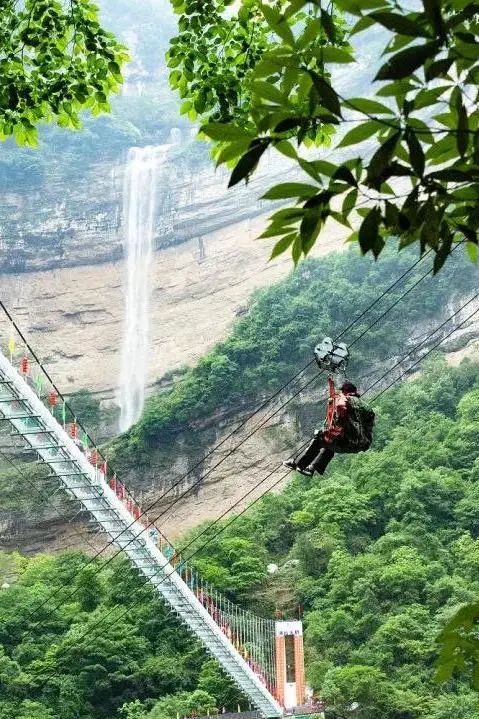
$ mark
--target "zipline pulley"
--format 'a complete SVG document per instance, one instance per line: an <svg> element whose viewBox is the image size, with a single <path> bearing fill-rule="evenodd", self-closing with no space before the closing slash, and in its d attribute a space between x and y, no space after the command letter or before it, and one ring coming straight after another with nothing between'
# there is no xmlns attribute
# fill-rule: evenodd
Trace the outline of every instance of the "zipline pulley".
<svg viewBox="0 0 479 719"><path fill-rule="evenodd" d="M349 351L346 343L336 343L329 337L325 337L322 341L318 343L314 349L314 355L319 368L331 374L342 374L345 372L349 358Z"/></svg>

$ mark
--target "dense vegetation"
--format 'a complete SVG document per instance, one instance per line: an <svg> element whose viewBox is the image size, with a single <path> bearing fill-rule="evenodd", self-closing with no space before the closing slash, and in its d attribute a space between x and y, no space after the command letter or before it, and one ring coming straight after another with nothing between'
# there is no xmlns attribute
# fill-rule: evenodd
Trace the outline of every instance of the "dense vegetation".
<svg viewBox="0 0 479 719"><path fill-rule="evenodd" d="M122 42L129 45L132 62L125 68L126 84L121 95L111 99L111 112L97 117L82 114L82 132L70 132L54 126L42 126L39 130L39 145L36 149L18 147L13 141L7 141L2 148L0 160L0 189L6 191L20 191L32 187L39 188L51 178L60 178L60 186L66 182L70 188L88 172L92 164L101 159L106 162L115 161L133 145L159 144L167 142L172 127L188 127L186 121L178 117L178 103L169 90L167 74L163 58L170 37L174 31L175 25L168 1L155 2L144 0L136 7L125 1L102 0L98 3L102 25L111 29ZM199 161L199 153L195 153L195 161ZM206 149L202 155L207 159Z"/></svg>
<svg viewBox="0 0 479 719"><path fill-rule="evenodd" d="M296 476L282 494L269 495L197 554L196 564L205 576L243 605L270 616L277 607L287 617L305 613L308 682L328 703L327 719L344 719L353 703L357 719L476 719L479 712L479 695L471 690L466 674L439 687L434 680L438 633L458 607L479 594L479 462L476 443L479 429L479 366L466 361L456 370L435 359L421 377L385 394L377 405L378 425L374 449L363 455L338 459L327 477L319 481ZM76 595L53 610L52 604L32 614L46 596L86 561L84 556L69 553L57 558L40 557L30 560L0 556L0 580L12 585L0 590L0 719L175 719L176 715L226 706L234 708L240 699L229 683L146 588L139 589L138 577L119 561L102 574L92 565L75 580ZM279 568L272 576L266 569L272 562ZM121 610L122 622L113 623Z"/></svg>
<svg viewBox="0 0 479 719"><path fill-rule="evenodd" d="M309 683L329 704L329 719L344 719L354 701L360 705L352 715L359 719L475 719L479 714L479 695L470 689L467 673L441 687L433 682L438 649L435 641L444 623L462 603L477 599L479 588L479 463L476 440L479 427L479 367L467 362L458 369L447 368L439 361L431 362L424 376L384 395L377 408L378 424L374 449L366 454L337 460L327 478L313 481L297 476L282 494L269 496L210 544L197 562L203 573L244 603L262 611L283 610L286 616L296 615L300 605L304 612ZM277 563L278 573L267 579L266 564ZM248 576L245 570L247 554L253 571ZM241 550L243 562L234 556Z"/></svg>
<svg viewBox="0 0 479 719"><path fill-rule="evenodd" d="M26 0L20 6L8 0L2 6L0 18L0 34L2 50L2 61L0 69L0 141L13 136L18 144L36 146L38 141L37 125L44 122L56 123L61 127L79 129L81 125L80 117L82 112L89 111L95 115L109 111L109 99L112 93L118 92L123 79L122 66L128 58L127 49L120 45L114 35L100 25L97 6L88 0L76 0L68 3L56 0Z"/></svg>
<svg viewBox="0 0 479 719"><path fill-rule="evenodd" d="M120 560L100 575L94 565L85 569L74 584L75 597L62 602L62 592L40 610L36 611L44 599L88 560L84 555L69 552L57 557L39 556L30 560L0 553L0 658L0 719L141 719L163 719L181 714L203 713L225 705L236 706L242 699L223 676L215 663L207 659L203 651L183 630L148 588L139 588L138 576ZM129 613L120 622L113 622L126 607ZM64 597L72 591L70 585L63 590Z"/></svg>
<svg viewBox="0 0 479 719"><path fill-rule="evenodd" d="M195 421L209 417L216 411L256 406L308 362L313 345L326 334L336 335L371 303L413 263L413 253L387 253L377 264L368 258L361 259L354 250L309 261L283 281L260 292L254 297L247 315L236 323L229 338L219 344L177 382L171 391L156 395L148 401L142 418L117 445L116 452L120 461L146 459L149 448L172 440L175 433L193 426ZM402 300L384 321L378 322L354 348L353 372L365 370L404 349L404 344L410 336L410 327L437 316L438 310L475 287L475 268L462 258L456 256L444 276L427 279ZM426 259L378 305L347 334L344 340L351 342L430 267Z"/></svg>

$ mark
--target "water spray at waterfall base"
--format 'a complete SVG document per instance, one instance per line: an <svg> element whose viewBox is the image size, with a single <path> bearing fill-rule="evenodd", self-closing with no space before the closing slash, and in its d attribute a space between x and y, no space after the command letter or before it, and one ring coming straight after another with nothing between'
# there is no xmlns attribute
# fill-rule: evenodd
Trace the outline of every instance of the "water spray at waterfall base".
<svg viewBox="0 0 479 719"><path fill-rule="evenodd" d="M120 431L124 432L139 419L144 405L147 376L147 360L149 348L149 309L151 289L151 268L153 253L155 209L158 169L162 163L167 145L157 147L133 148L129 150L124 182L123 200L124 226L124 247L126 267L125 317L121 356L121 365L119 395L120 413Z"/></svg>

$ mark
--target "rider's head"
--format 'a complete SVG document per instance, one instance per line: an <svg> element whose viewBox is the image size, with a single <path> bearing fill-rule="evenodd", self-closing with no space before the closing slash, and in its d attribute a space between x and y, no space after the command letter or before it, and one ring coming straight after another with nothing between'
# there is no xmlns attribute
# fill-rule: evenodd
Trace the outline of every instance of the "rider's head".
<svg viewBox="0 0 479 719"><path fill-rule="evenodd" d="M346 381L341 387L341 392L346 395L352 395L359 396L359 393L357 388L353 383Z"/></svg>

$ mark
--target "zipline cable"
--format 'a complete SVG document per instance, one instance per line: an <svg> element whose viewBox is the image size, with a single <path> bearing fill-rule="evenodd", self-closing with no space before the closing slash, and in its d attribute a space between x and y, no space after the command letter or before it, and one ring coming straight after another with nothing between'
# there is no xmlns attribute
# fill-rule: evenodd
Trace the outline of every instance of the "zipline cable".
<svg viewBox="0 0 479 719"><path fill-rule="evenodd" d="M156 522L169 511L237 450L241 446L297 396L322 374L320 371L283 403L271 414L265 418L245 437L222 458L189 487L176 497L174 501L161 513L155 518ZM363 337L382 319L393 309L428 276L434 271L430 268L422 275L398 298L369 325L361 333L349 346L353 346ZM108 542L102 550L97 552L79 571L83 571L88 565L115 543L118 538L159 503L170 490L177 486L177 481L168 490L142 511L138 517ZM113 554L106 560L98 571L102 571L117 555L149 529L152 523L148 523L135 537L127 542L124 547ZM59 587L34 610L32 614L57 595L68 584L64 584ZM338 337L339 338L365 314L366 310L354 320L342 332ZM375 305L388 291L384 291L381 296L374 301L371 306ZM418 264L419 260L414 263L409 271ZM311 360L307 366L313 364L315 360ZM397 279L393 285L397 284L401 278Z"/></svg>
<svg viewBox="0 0 479 719"><path fill-rule="evenodd" d="M315 361L311 360L250 414L243 420L215 446L210 450L182 476L171 485L156 501L157 503L178 486L196 469L203 464L206 459L222 446L234 435L238 432L255 416L280 394L296 379L308 369ZM342 331L335 339L336 342L369 312L395 287L427 257L431 254L432 250L428 251L412 264L367 307L355 318ZM74 418L75 414L54 382L3 302L0 299L0 305L11 324L57 394ZM96 448L96 443L89 434L81 421L77 421L78 425L86 435L92 445ZM105 460L105 456L99 451L101 458Z"/></svg>
<svg viewBox="0 0 479 719"><path fill-rule="evenodd" d="M7 454L0 450L0 456L11 465L15 472L33 488L39 496L47 502L50 503L52 495L45 493L38 489L34 481L30 480L30 479ZM74 532L82 541L87 543L92 548L94 552L98 552L98 548L89 541L87 537L85 537L75 529ZM55 505L47 505L53 509L61 520L65 521L65 517L58 509Z"/></svg>
<svg viewBox="0 0 479 719"><path fill-rule="evenodd" d="M361 334L360 336L356 338L350 346L353 346L368 330L369 332L370 327L374 326L377 322L395 306L399 303L404 296L413 290L422 279L429 274L431 270L424 275L415 283L399 298L381 315L365 330ZM116 552L105 562L102 565L98 570L98 573L102 571L112 560L122 552L124 548ZM307 384L296 393L297 394L314 381L318 377L314 376ZM52 594L52 596L57 594L67 585L65 584L56 589ZM136 535L135 539L143 534L149 527L145 527L143 530ZM63 602L64 601L74 595L77 590L72 591L66 598L63 598ZM89 561L94 562L96 559L102 552L97 552L97 554ZM276 471L275 468L268 476L264 481ZM56 605L53 609L54 612L61 605ZM134 539L133 539L124 546L128 546ZM86 567L90 562L87 562L84 566ZM190 487L187 491L191 491ZM105 550L109 545L107 544ZM78 573L82 571L81 568ZM276 410L276 414L277 412L280 410ZM46 601L49 601L48 597ZM109 543L112 544L112 542ZM169 510L164 510L167 511ZM227 510L230 511L232 510Z"/></svg>
<svg viewBox="0 0 479 719"><path fill-rule="evenodd" d="M182 560L188 562L196 555L201 552L213 541L288 476L292 470L288 469L276 482L263 492L252 502L248 505L189 555ZM196 544L199 538L206 534L237 506L242 503L262 484L270 478L283 465L277 465L265 477L230 507L203 531L182 548L181 552ZM458 325L451 330L446 336L442 338L404 372L373 398L373 403L402 378L406 374L419 364L453 334L475 315L479 312L478 307ZM90 634L91 630L102 625L105 619L118 609L114 607L98 621L88 627L88 631L76 639L80 640ZM122 610L121 614L110 624L109 628L128 615L132 608L136 606L141 602L136 602L126 610ZM447 321L453 318L475 299L479 297L478 293L454 313ZM165 563L157 573L146 578L141 587L145 585L170 563ZM294 453L291 457L295 456L304 449L308 442L304 442ZM432 337L446 323L443 323L428 336ZM160 583L165 581L176 571L174 568ZM374 382L365 392L369 392L378 382ZM418 348L413 348L403 359L409 356ZM383 376L383 377L393 370L396 365Z"/></svg>

